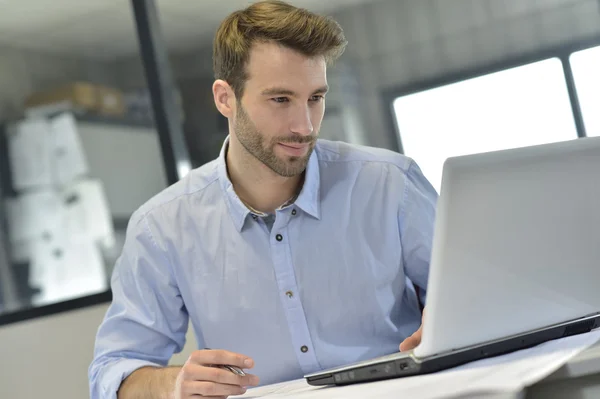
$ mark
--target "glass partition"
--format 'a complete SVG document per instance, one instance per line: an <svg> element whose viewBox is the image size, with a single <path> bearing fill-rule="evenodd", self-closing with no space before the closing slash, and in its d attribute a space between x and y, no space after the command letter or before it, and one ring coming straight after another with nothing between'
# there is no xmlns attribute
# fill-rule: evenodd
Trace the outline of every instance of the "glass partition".
<svg viewBox="0 0 600 399"><path fill-rule="evenodd" d="M40 2L39 19L35 17L36 6L26 3L13 3L0 20L11 17L22 23L3 25L0 48L3 58L0 70L0 183L0 316L104 294L109 298L109 281L114 264L122 249L127 222L133 211L168 185L161 145L153 120L152 109L139 54L137 33L130 2L90 1L76 9L57 7L56 14ZM137 65L140 73L129 74L126 65ZM35 30L23 23L28 18L35 19Z"/></svg>

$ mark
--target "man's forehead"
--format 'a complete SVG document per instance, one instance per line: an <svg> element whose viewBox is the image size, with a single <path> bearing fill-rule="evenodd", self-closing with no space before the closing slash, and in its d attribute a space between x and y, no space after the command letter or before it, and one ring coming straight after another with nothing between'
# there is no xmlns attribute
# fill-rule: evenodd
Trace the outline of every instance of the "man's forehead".
<svg viewBox="0 0 600 399"><path fill-rule="evenodd" d="M326 91L327 86L326 71L326 64L323 57L307 57L298 52L276 44L262 43L257 45L251 52L249 61L246 69L247 77L247 84L259 92L272 91L301 93L306 92Z"/></svg>
<svg viewBox="0 0 600 399"><path fill-rule="evenodd" d="M255 72L259 72L266 69L271 70L281 69L286 70L292 68L302 68L320 70L324 72L326 68L326 64L324 56L316 56L310 57L305 55L300 52L285 46L271 42L260 42L252 45L249 54L247 67Z"/></svg>

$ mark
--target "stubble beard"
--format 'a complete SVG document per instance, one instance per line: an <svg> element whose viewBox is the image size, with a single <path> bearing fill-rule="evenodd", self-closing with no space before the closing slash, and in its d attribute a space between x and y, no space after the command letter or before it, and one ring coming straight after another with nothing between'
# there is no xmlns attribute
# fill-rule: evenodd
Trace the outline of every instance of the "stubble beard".
<svg viewBox="0 0 600 399"><path fill-rule="evenodd" d="M277 174L283 177L294 177L302 174L305 170L315 145L316 139L316 135L306 136L283 136L275 137L267 144L265 139L246 113L241 104L238 103L238 111L235 122L234 127L237 139L247 152ZM306 155L301 157L293 156L287 156L283 159L277 156L275 152L275 148L280 143L309 143L309 148Z"/></svg>

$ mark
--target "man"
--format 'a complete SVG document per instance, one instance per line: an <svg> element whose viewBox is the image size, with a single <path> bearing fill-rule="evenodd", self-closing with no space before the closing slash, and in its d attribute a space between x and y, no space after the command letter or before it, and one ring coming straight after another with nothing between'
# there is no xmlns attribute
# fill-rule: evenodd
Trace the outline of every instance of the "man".
<svg viewBox="0 0 600 399"><path fill-rule="evenodd" d="M422 303L426 288L437 194L412 160L391 151L317 140L327 90L326 67L344 51L346 41L340 26L331 20L275 0L252 5L225 18L216 35L214 46L215 81L213 87L215 106L229 121L229 136L218 159L191 172L181 181L156 196L134 213L129 223L126 242L112 278L113 301L98 332L94 358L89 371L92 399L224 397L243 393L247 387L303 377L304 373L394 352L416 346L420 332L409 338L420 326ZM165 367L173 353L182 349L189 320L201 349L192 353L183 367ZM218 366L230 364L253 372L242 377Z"/></svg>

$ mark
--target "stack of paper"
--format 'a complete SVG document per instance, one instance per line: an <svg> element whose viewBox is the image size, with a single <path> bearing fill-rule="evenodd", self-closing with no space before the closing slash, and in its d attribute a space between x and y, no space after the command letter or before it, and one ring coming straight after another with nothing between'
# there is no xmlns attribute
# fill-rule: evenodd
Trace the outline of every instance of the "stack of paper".
<svg viewBox="0 0 600 399"><path fill-rule="evenodd" d="M74 182L63 191L63 195L66 217L65 226L67 235L71 237L81 237L86 236L98 243L103 247L109 249L114 245L115 239L114 228L110 211L102 182L96 179L82 179Z"/></svg>
<svg viewBox="0 0 600 399"><path fill-rule="evenodd" d="M52 165L53 147L52 138L50 134L50 123L43 119L36 119L34 120L26 120L9 126L7 130L8 134L8 156L11 167L11 175L13 188L17 191L51 186L53 183L52 172Z"/></svg>
<svg viewBox="0 0 600 399"><path fill-rule="evenodd" d="M464 397L470 395L477 397L484 397L492 393L516 393L548 376L582 351L590 347L600 340L600 328L589 333L577 335L547 342L531 348L496 357L473 362L456 368L433 374L395 379L338 387L311 387L303 380L299 380L251 389L244 395L230 398L261 398L330 399L377 398L386 399L409 398L434 399Z"/></svg>
<svg viewBox="0 0 600 399"><path fill-rule="evenodd" d="M32 300L38 304L50 303L77 296L108 290L108 283L101 249L110 249L116 243L112 219L102 182L89 176L89 169L74 117L68 112L55 117L27 119L13 124L9 127L8 143L13 187L18 195L7 200L10 249L11 259L14 263L30 263L30 285L42 291Z"/></svg>
<svg viewBox="0 0 600 399"><path fill-rule="evenodd" d="M85 176L89 173L89 169L79 134L77 132L76 123L72 114L65 113L50 119L50 131L53 147L53 177L55 185L62 187L71 184L75 179Z"/></svg>

